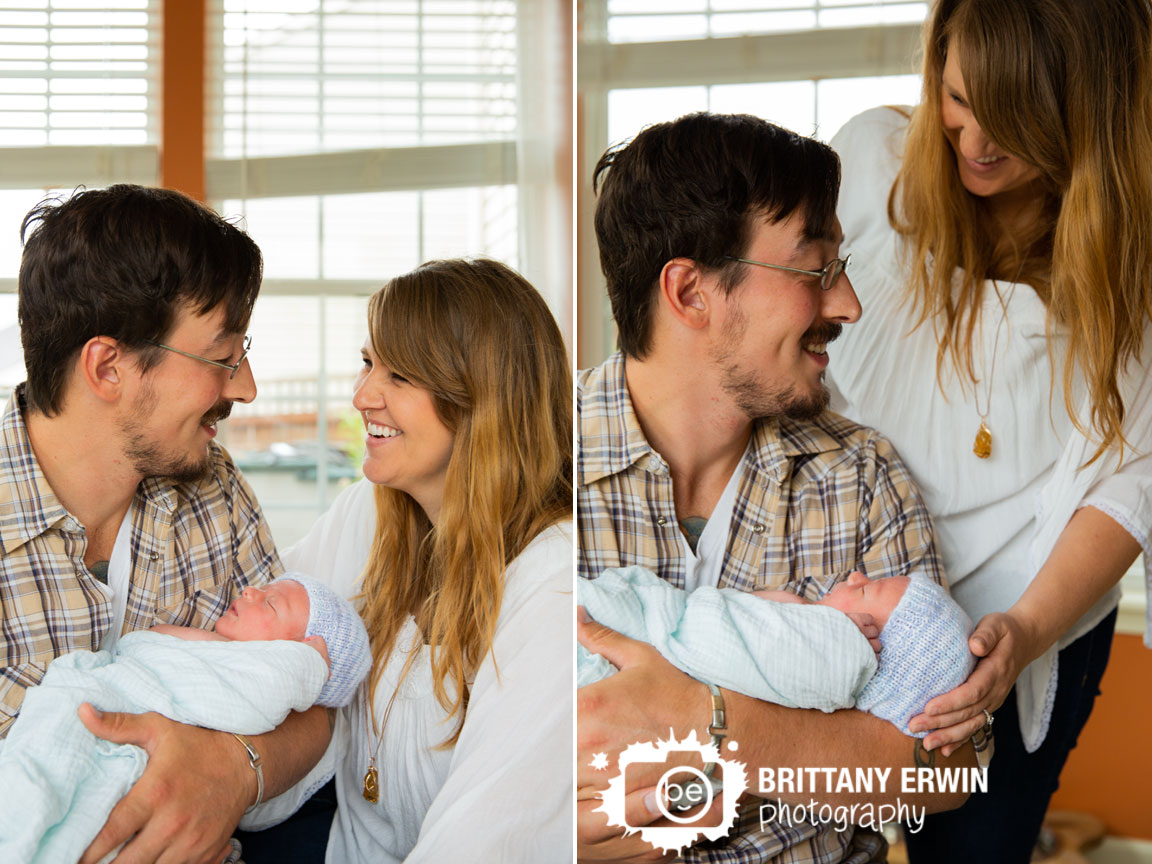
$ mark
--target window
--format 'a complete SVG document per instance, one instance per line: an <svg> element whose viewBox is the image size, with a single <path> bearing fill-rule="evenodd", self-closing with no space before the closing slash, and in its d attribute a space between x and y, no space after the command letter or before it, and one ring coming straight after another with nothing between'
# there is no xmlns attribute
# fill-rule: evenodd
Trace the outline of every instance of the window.
<svg viewBox="0 0 1152 864"><path fill-rule="evenodd" d="M208 196L221 214L238 214L265 255L264 287L254 313L252 362L261 394L252 405L236 406L223 437L264 506L279 546L297 540L338 492L358 475L364 430L351 405L351 390L366 332L366 297L387 279L432 258L485 255L515 266L539 287L564 325L571 302L570 255L556 212L565 206L550 167L548 128L568 106L555 95L556 83L566 79L561 53L539 50L560 36L559 9L524 0L212 0L209 33L213 63L206 172ZM532 129L519 122L525 111L533 117Z"/></svg>
<svg viewBox="0 0 1152 864"><path fill-rule="evenodd" d="M16 0L0 7L0 394L4 399L25 376L16 318L16 281L20 258L19 226L25 214L49 193L67 193L80 184L95 188L116 182L157 183L158 172L160 45L159 0Z"/></svg>
<svg viewBox="0 0 1152 864"><path fill-rule="evenodd" d="M0 117L4 146L35 147L66 145L114 145L129 146L153 144L157 138L158 112L154 110L158 64L158 25L153 2L143 0L22 0L0 9Z"/></svg>
<svg viewBox="0 0 1152 864"><path fill-rule="evenodd" d="M367 148L416 146L510 139L516 134L517 6L509 0L345 0L322 2L243 0L217 0L220 72L214 87L218 102L212 149L220 156L233 157L329 152Z"/></svg>
<svg viewBox="0 0 1152 864"><path fill-rule="evenodd" d="M643 0L608 0L606 5L608 42L641 42L735 36L760 33L789 32L821 28L852 27L921 22L926 15L928 3L909 0L761 0L666 0L658 5Z"/></svg>

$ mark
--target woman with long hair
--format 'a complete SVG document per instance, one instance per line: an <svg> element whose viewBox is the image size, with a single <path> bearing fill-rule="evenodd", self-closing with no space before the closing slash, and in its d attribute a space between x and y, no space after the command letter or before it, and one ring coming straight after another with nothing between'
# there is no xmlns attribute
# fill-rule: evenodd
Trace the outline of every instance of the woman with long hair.
<svg viewBox="0 0 1152 864"><path fill-rule="evenodd" d="M1059 773L1091 709L1110 649L1119 580L1141 550L1151 551L1152 413L1147 380L1152 290L1152 13L1148 0L938 0L925 27L922 103L913 110L876 108L850 121L832 142L842 157L844 182L839 210L864 315L831 350L835 409L891 437L925 492L954 594L978 625L969 645L981 660L967 683L930 703L913 727L931 730L924 745L951 753L971 736L995 731L988 793L973 794L960 810L930 817L922 831L907 837L913 862L1028 861Z"/></svg>
<svg viewBox="0 0 1152 864"><path fill-rule="evenodd" d="M372 670L357 699L338 716L328 758L335 761L338 807L328 843L327 861L562 861L571 855L572 568L572 381L563 337L539 292L509 268L490 260L433 261L388 282L368 303L369 334L353 399L366 431L365 480L345 490L306 538L283 556L288 566L323 576L358 602L371 639ZM326 780L324 762L310 777Z"/></svg>

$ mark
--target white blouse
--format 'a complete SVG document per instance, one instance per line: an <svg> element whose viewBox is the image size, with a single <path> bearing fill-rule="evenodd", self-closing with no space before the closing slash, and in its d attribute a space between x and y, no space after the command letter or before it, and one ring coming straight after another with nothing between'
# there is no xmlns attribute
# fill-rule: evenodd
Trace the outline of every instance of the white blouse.
<svg viewBox="0 0 1152 864"><path fill-rule="evenodd" d="M1061 380L1066 337L1057 329L1052 335L1057 374L1053 377L1045 333L1046 308L1029 285L997 281L986 284L983 311L974 338L975 387L946 364L938 385L936 366L937 339L930 320L914 330L917 315L906 297L907 278L899 238L887 219L887 199L900 166L908 119L892 108L875 108L849 121L831 142L842 159L843 179L838 212L845 235L844 249L853 255L849 275L863 307L863 317L830 346L829 380L834 410L880 431L892 441L919 484L934 518L938 542L954 596L975 621L989 612L1006 610L1019 598L1049 554L1061 530L1078 507L1092 504L1113 517L1142 544L1147 566L1152 559L1152 460L1127 453L1121 469L1113 452L1082 471L1077 469L1095 451L1068 419ZM1022 732L1031 751L1044 740L1055 686L1056 652L1095 626L1119 602L1118 586L1083 616L1053 649L1026 669L1018 685ZM1127 415L1124 432L1139 453L1152 453L1152 401L1141 363L1125 383ZM987 411L992 438L992 457L980 460L971 452L981 416L976 404ZM1084 384L1077 382L1072 404L1086 406ZM1145 338L1146 356L1152 354L1151 336ZM1152 624L1146 639L1152 646Z"/></svg>
<svg viewBox="0 0 1152 864"><path fill-rule="evenodd" d="M384 716L409 650L421 655L397 694L381 739L367 734L363 686L352 704L339 713L332 743L321 764L284 799L288 812L335 767L339 805L327 847L328 862L439 862L461 860L514 862L567 861L571 858L573 798L571 785L574 623L572 594L573 528L571 521L545 530L509 565L493 648L475 675L464 725L453 749L435 749L455 728L433 693L429 650L410 616L401 633L399 645L374 692L377 727ZM343 492L304 540L282 555L285 565L329 582L346 597L358 592L377 517L371 483L362 480ZM363 779L378 740L379 802L371 805L362 795ZM259 820L266 824L287 814L281 812Z"/></svg>

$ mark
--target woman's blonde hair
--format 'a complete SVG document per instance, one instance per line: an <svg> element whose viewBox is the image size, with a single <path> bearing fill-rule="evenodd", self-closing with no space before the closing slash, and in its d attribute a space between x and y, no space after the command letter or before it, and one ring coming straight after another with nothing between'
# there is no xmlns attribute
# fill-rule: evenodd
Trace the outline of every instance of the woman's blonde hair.
<svg viewBox="0 0 1152 864"><path fill-rule="evenodd" d="M1117 379L1141 349L1144 325L1152 315L1152 45L1152 20L1148 0L939 0L925 26L922 103L911 119L902 168L889 198L889 222L906 238L912 271L911 292L923 321L931 319L938 332L938 373L946 358L975 383L971 346L987 278L1028 282L1047 305L1049 334L1056 325L1067 333L1067 353L1062 371L1066 410L1078 429L1099 439L1095 458L1122 438L1125 411ZM984 133L1004 150L1038 168L1042 213L1031 232L1007 231L997 224L985 200L968 193L960 182L956 158L941 124L942 74L948 48L956 49L971 110ZM1075 371L1082 371L1091 399L1090 417L1079 417L1073 405ZM955 269L963 274L954 288Z"/></svg>
<svg viewBox="0 0 1152 864"><path fill-rule="evenodd" d="M444 746L456 743L467 705L469 682L492 645L508 565L540 531L572 514L572 382L567 353L557 324L539 292L521 276L497 261L456 259L430 262L389 282L370 299L367 313L373 350L387 368L431 392L438 417L455 434L441 506L435 527L410 495L385 486L376 486L377 524L361 593L362 612L371 638L373 665L369 687L374 691L408 615L414 614L425 641L431 646L436 699L458 722ZM417 653L411 652L402 675L406 676Z"/></svg>

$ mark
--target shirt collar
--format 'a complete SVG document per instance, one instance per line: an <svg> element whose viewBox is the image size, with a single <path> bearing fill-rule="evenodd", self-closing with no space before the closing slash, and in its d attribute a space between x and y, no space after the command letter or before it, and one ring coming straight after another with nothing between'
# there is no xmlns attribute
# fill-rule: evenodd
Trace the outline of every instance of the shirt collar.
<svg viewBox="0 0 1152 864"><path fill-rule="evenodd" d="M658 473L668 473L668 465L649 445L634 411L625 377L625 361L622 352L616 352L597 368L586 371L581 389L579 427L578 485L586 485L622 471L635 464L644 469Z"/></svg>
<svg viewBox="0 0 1152 864"><path fill-rule="evenodd" d="M71 516L57 497L43 473L33 451L24 417L25 403L22 383L13 393L0 416L0 552L8 554ZM169 478L145 478L136 492L155 505L169 511L174 510L177 496L176 488Z"/></svg>
<svg viewBox="0 0 1152 864"><path fill-rule="evenodd" d="M53 526L69 515L52 490L42 472L33 452L22 411L24 400L22 383L16 389L8 401L0 418L0 544L4 553L9 553Z"/></svg>
<svg viewBox="0 0 1152 864"><path fill-rule="evenodd" d="M579 428L580 432L578 484L582 486L623 471L633 465L656 474L669 472L667 463L648 443L634 411L625 377L625 358L617 351L601 365L584 373L581 389ZM748 457L751 466L783 482L787 463L793 458L841 449L841 442L826 430L821 416L813 420L797 420L789 418L765 418L755 422Z"/></svg>
<svg viewBox="0 0 1152 864"><path fill-rule="evenodd" d="M777 485L782 485L788 477L790 463L797 458L842 449L842 442L823 427L828 414L822 414L812 420L800 420L784 417L763 418L755 422L748 458L751 467L770 476Z"/></svg>

